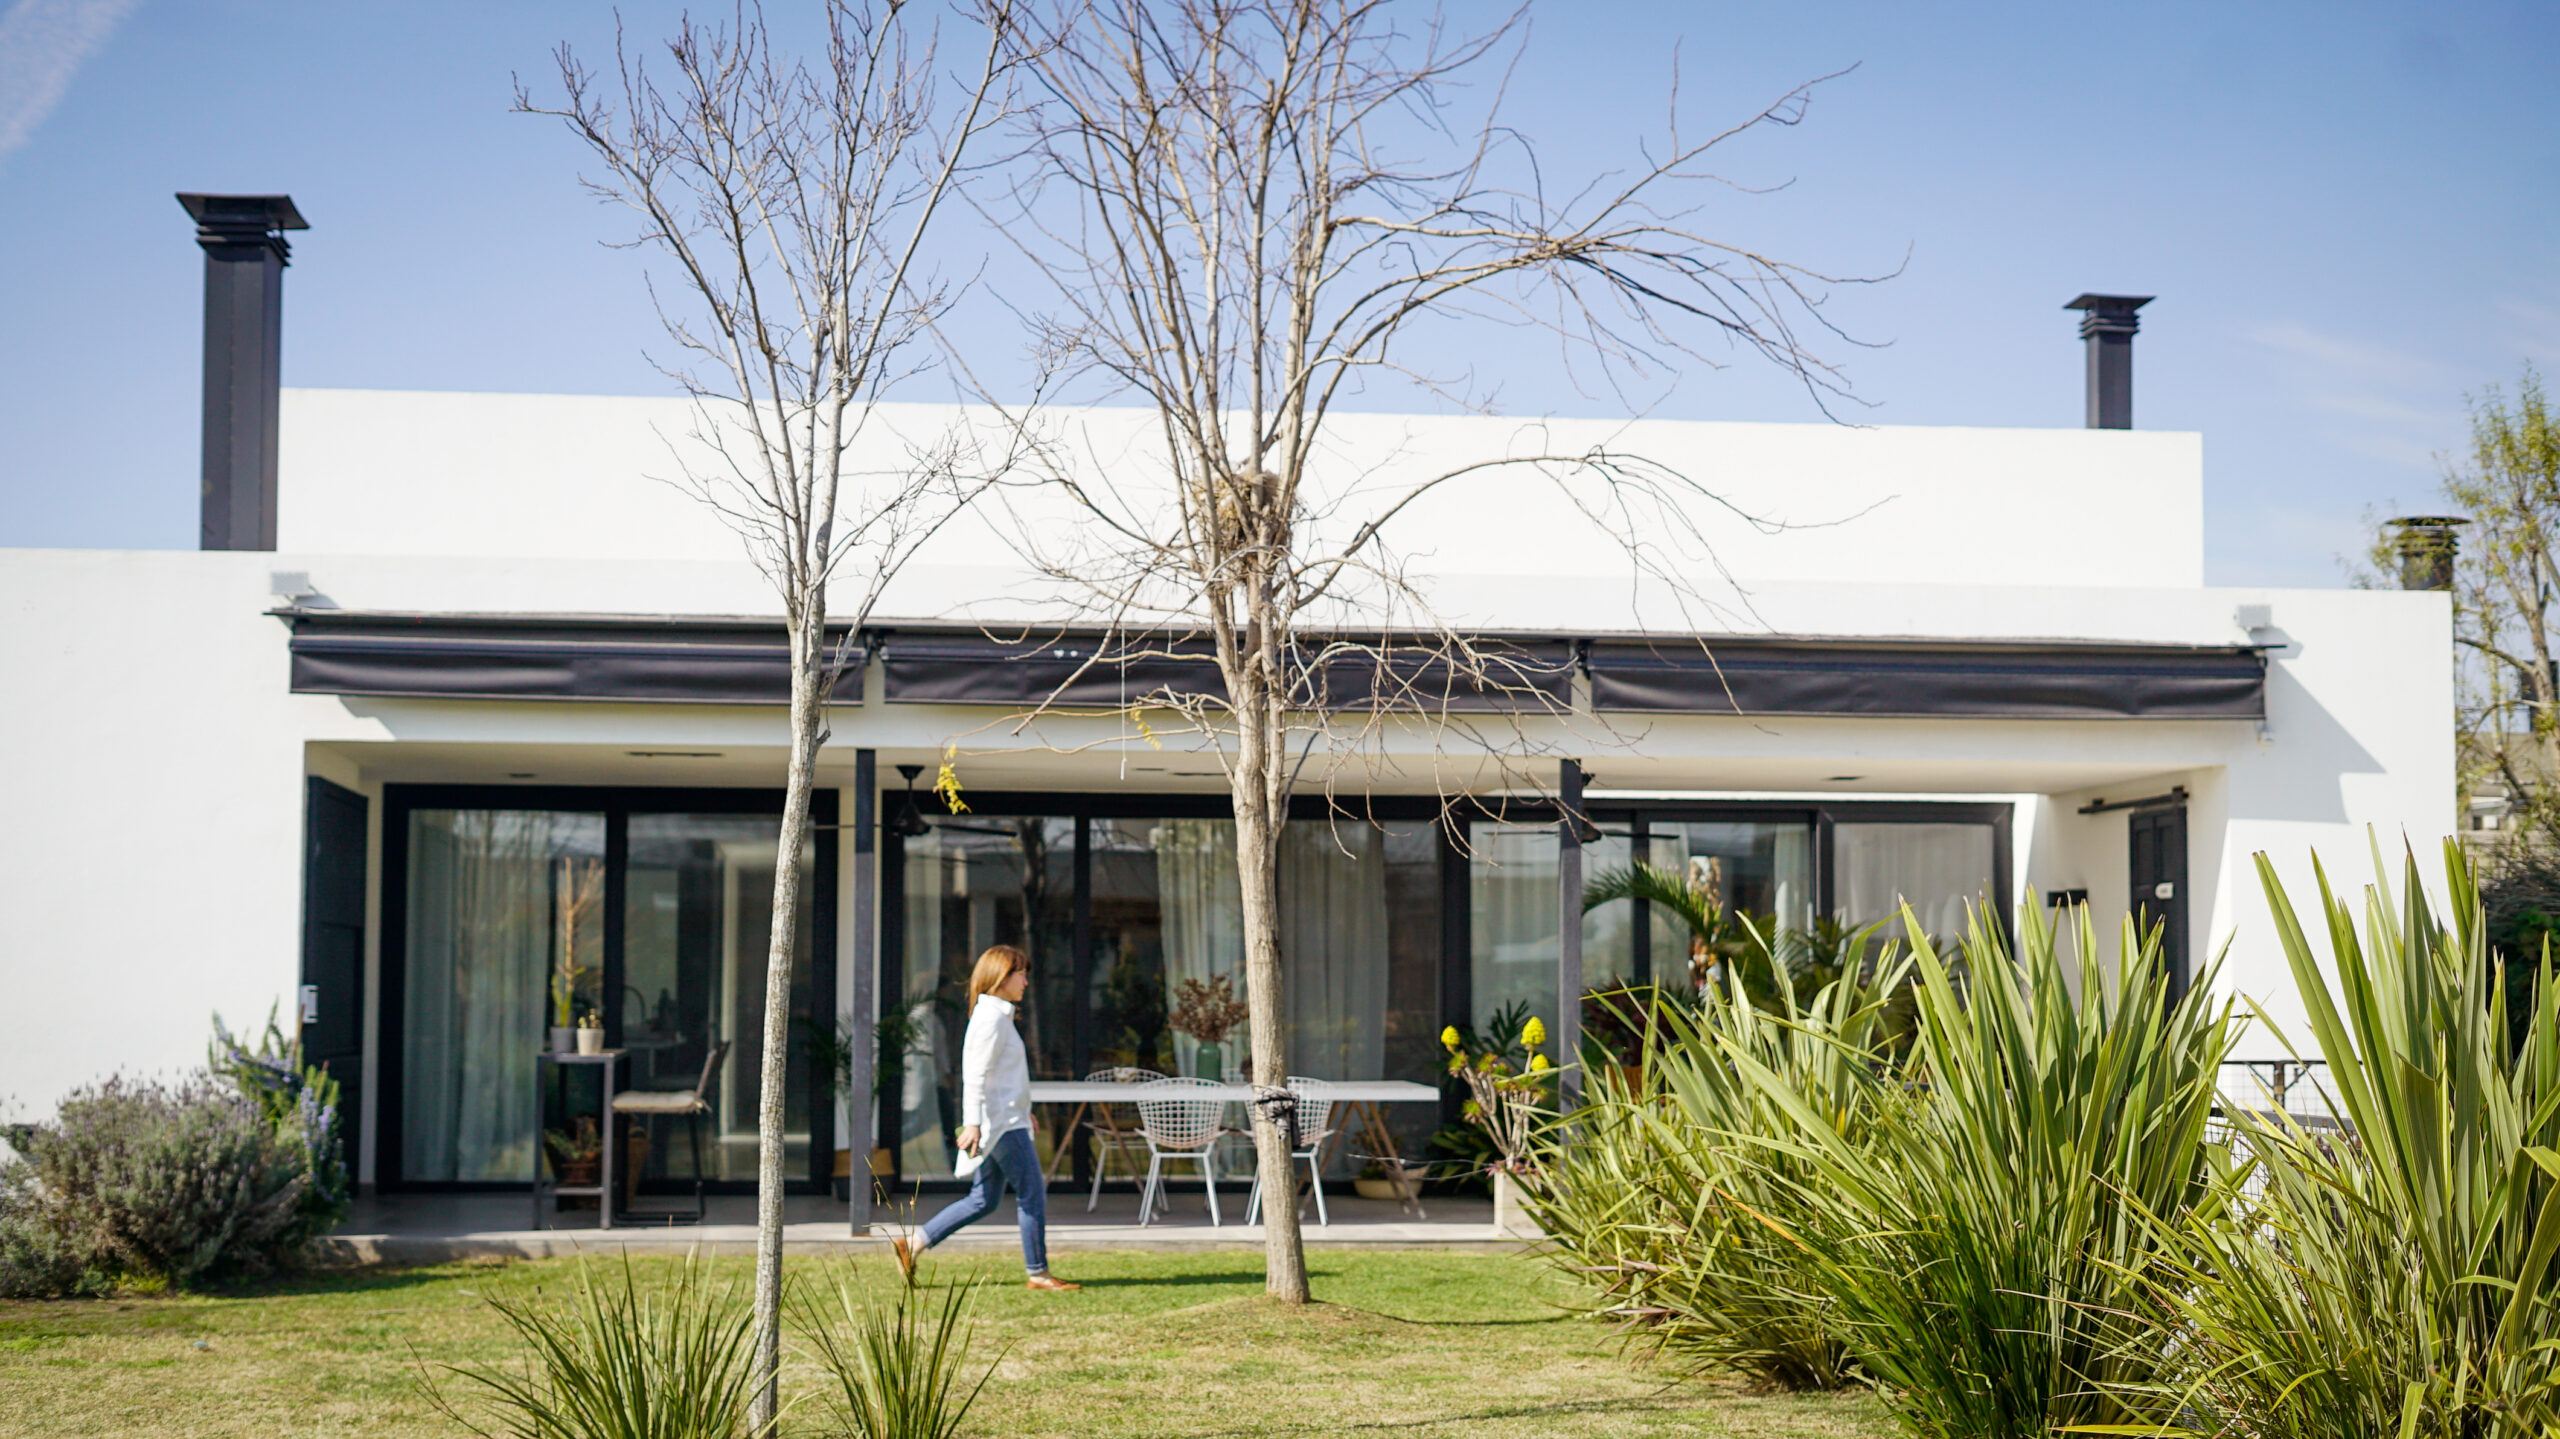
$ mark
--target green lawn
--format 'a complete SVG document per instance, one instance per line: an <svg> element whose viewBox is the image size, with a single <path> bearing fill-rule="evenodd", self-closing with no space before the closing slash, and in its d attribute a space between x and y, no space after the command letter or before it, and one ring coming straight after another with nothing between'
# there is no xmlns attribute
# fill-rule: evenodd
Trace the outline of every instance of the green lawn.
<svg viewBox="0 0 2560 1439"><path fill-rule="evenodd" d="M1727 1435L1882 1436L1886 1424L1865 1396L1749 1397L1727 1381L1686 1381L1619 1358L1605 1330L1561 1312L1571 1290L1553 1274L1519 1257L1428 1252L1314 1252L1310 1259L1321 1304L1293 1313L1262 1300L1260 1256L1243 1252L1068 1254L1059 1270L1090 1285L1078 1295L1032 1295L1020 1289L1018 1261L986 1255L927 1262L930 1284L989 1278L975 1309L984 1354L1006 1351L967 1429L974 1434L1017 1436L1235 1436L1387 1431L1421 1435ZM420 1394L421 1363L510 1359L510 1338L481 1297L559 1288L574 1275L574 1260L341 1272L235 1294L48 1303L0 1302L0 1435L304 1436L454 1434ZM885 1261L796 1263L793 1283L888 1283ZM815 1391L795 1358L785 1395ZM821 1434L815 1407L796 1411L798 1433ZM720 1261L724 1277L743 1277L744 1259ZM635 1260L651 1276L673 1261Z"/></svg>

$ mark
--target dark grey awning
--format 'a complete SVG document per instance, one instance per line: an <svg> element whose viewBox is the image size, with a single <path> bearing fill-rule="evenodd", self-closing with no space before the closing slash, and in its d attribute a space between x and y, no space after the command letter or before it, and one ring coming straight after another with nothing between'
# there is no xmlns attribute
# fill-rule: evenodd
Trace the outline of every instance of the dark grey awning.
<svg viewBox="0 0 2560 1439"><path fill-rule="evenodd" d="M1594 643L1588 654L1594 707L1601 710L1743 715L2024 718L2264 719L2265 662L2261 651L2244 647L1985 642L1894 642L1749 638Z"/></svg>
<svg viewBox="0 0 2560 1439"><path fill-rule="evenodd" d="M789 703L789 654L779 622L627 618L570 619L538 617L305 612L291 613L291 689L295 692L418 698L781 705ZM863 655L856 649L831 698L835 704L858 704L862 693Z"/></svg>
<svg viewBox="0 0 2560 1439"><path fill-rule="evenodd" d="M1224 698L1225 688L1206 640L1116 642L1097 632L1045 632L1016 637L893 629L879 635L885 699L890 702L1109 710L1157 695ZM1481 670L1470 674L1422 644L1380 655L1372 639L1337 657L1316 650L1302 666L1300 704L1348 711L1388 702L1399 708L1472 712L1570 703L1573 651L1569 641L1489 642L1478 645Z"/></svg>
<svg viewBox="0 0 2560 1439"><path fill-rule="evenodd" d="M1484 671L1463 673L1423 638L1380 659L1372 636L1338 656L1310 652L1295 703L1352 711L1387 702L1402 710L1473 712L1569 708L1578 654L1589 673L1592 704L1603 711L1734 715L2019 718L2264 719L2265 657L2252 647L1740 637L1577 640L1560 636L1483 637L1470 640ZM291 610L291 688L296 692L425 698L785 705L790 665L779 622L740 619L404 614ZM1006 637L958 626L900 626L870 633L889 702L1107 710L1162 694L1222 697L1223 686L1204 639L1125 645L1095 631L1051 631ZM864 652L856 648L830 702L860 703Z"/></svg>

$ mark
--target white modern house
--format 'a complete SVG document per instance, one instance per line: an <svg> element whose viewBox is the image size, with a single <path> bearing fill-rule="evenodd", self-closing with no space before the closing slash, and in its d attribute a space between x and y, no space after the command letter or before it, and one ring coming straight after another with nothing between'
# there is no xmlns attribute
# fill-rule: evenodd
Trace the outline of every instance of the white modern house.
<svg viewBox="0 0 2560 1439"><path fill-rule="evenodd" d="M290 202L193 197L208 258L207 547L199 552L0 551L0 782L16 820L0 839L0 1098L29 1118L90 1078L195 1062L215 1011L238 1025L281 1004L354 1095L360 1181L389 1191L521 1187L533 1180L543 1117L535 1064L561 983L629 1055L623 1085L689 1088L713 1043L757 1034L786 722L777 605L728 528L669 484L694 420L677 400L275 389L276 293ZM1569 761L1556 785L1530 788L1419 732L1305 790L1283 865L1293 1072L1331 1078L1434 1079L1440 1029L1521 1002L1553 1015L1566 982L1557 800L1580 784L1588 871L1646 858L1712 882L1732 907L1791 926L1884 920L1907 900L1934 934L1959 931L1967 901L2156 918L2184 972L2292 1007L2251 864L2265 850L2303 893L2313 852L2360 881L2369 837L2430 847L2455 824L2448 598L2434 591L2209 589L2203 582L2202 437L2129 429L2130 300L2090 298L2091 428L2038 430L1355 416L1332 435L1348 475L1609 443L1701 480L1732 506L1696 520L1712 547L1691 586L1631 583L1624 553L1534 483L1495 479L1414 514L1401 546L1445 615L1516 649L1552 703L1473 719ZM895 1013L912 1022L911 1070L878 1119L904 1177L947 1175L956 989L981 946L1019 942L1038 962L1029 1038L1046 1077L1135 1061L1188 1070L1200 1057L1163 1023L1171 987L1240 968L1231 828L1216 758L1139 732L1079 662L1098 638L1053 606L993 514L954 524L900 577L860 634L822 763L811 941L793 1017L805 1030ZM1580 921L1584 982L1684 975L1687 938L1623 905ZM1106 483L1149 484L1147 416L1099 409L1053 416ZM810 1185L870 1121L831 1101L798 1057L788 1109ZM714 1094L712 1179L751 1175L755 1071L734 1054ZM880 415L880 445L972 417L921 405ZM950 756L966 790L961 814L900 773ZM681 1144L646 1157L652 1181L694 1178ZM1074 704L1033 726L1011 722L1074 677Z"/></svg>

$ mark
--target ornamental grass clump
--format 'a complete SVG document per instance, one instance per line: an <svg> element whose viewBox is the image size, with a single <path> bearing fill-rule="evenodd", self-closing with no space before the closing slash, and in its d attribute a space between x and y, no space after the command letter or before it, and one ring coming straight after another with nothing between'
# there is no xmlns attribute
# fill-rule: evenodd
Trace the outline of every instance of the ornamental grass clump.
<svg viewBox="0 0 2560 1439"><path fill-rule="evenodd" d="M2380 858L2360 908L2333 892L2315 862L2327 964L2263 854L2258 869L2343 1129L2309 1126L2270 1107L2234 1118L2254 1162L2253 1197L2235 1187L2227 1212L2201 1209L2176 1228L2185 1250L2151 1271L2158 1332L2139 1341L2174 1358L2176 1368L2135 1400L2158 1433L2299 1439L2414 1435L2517 1439L2560 1431L2560 1006L2549 950L2533 958L2527 1014L2510 1015L2505 982L2489 951L2474 874L2457 840L2445 843L2449 920L2435 912L2412 854L2396 900Z"/></svg>
<svg viewBox="0 0 2560 1439"><path fill-rule="evenodd" d="M961 1326L971 1288L948 1288L938 1305L929 1305L924 1297L903 1287L885 1304L859 1293L851 1283L839 1283L833 1307L810 1303L800 1307L799 1319L818 1363L833 1383L826 1404L832 1422L827 1431L854 1439L951 1439L1001 1360L1001 1353L978 1369L970 1363L971 1334Z"/></svg>
<svg viewBox="0 0 2560 1439"><path fill-rule="evenodd" d="M1825 1104L1732 1029L1707 1030L1720 1057L1790 1123L1779 1133L1736 1133L1789 1203L1761 1220L1806 1255L1805 1288L1826 1297L1834 1330L1907 1432L1936 1439L2018 1439L2138 1418L2122 1391L2159 1378L2163 1346L2126 1343L2126 1316L2163 1260L2158 1216L2183 1217L2211 1192L2220 1148L2208 1137L2218 1072L2234 1031L2230 1005L2212 1000L2210 978L2173 1003L2157 943L2124 926L2112 975L2097 960L2096 936L2084 915L2078 927L2076 987L2040 914L2022 908L2014 961L1998 925L1974 916L1960 971L1923 936L1913 940L1915 1014L1907 1097L1863 1112Z"/></svg>
<svg viewBox="0 0 2560 1439"><path fill-rule="evenodd" d="M1883 1044L1891 996L1902 987L1908 967L1888 953L1875 974L1838 980L1801 999L1786 975L1778 976L1767 1013L1739 986L1714 986L1697 1001L1626 1018L1625 1029L1648 1036L1633 1075L1595 1071L1587 1106L1567 1120L1573 1138L1546 1155L1546 1183L1527 1202L1554 1243L1550 1258L1594 1287L1594 1315L1623 1322L1628 1343L1682 1368L1732 1370L1763 1389L1818 1390L1853 1384L1857 1371L1817 1265L1793 1233L1804 1225L1803 1198L1816 1176L1809 1157L1742 1139L1783 1140L1798 1127L1793 1110L1738 1074L1719 1049L1720 1038L1785 1080L1792 1094L1827 1118L1846 1143L1863 1143L1881 1107L1900 1101Z"/></svg>
<svg viewBox="0 0 2560 1439"><path fill-rule="evenodd" d="M440 1365L445 1380L429 1375L425 1387L431 1405L467 1431L491 1439L730 1439L746 1433L751 1384L748 1299L738 1283L712 1283L707 1261L690 1254L665 1284L645 1284L627 1254L603 1274L583 1259L567 1302L555 1303L542 1296L488 1301L525 1345L526 1357L517 1367Z"/></svg>

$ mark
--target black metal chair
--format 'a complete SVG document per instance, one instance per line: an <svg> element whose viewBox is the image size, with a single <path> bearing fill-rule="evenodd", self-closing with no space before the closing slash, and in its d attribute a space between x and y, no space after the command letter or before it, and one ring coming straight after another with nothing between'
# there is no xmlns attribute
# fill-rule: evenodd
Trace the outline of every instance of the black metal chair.
<svg viewBox="0 0 2560 1439"><path fill-rule="evenodd" d="M703 1145L701 1139L703 1116L708 1110L707 1095L731 1046L725 1039L711 1046L696 1085L689 1091L638 1090L615 1094L612 1107L616 1116L637 1116L645 1125L650 1117L682 1115L687 1118L694 1171L696 1208L690 1216L678 1211L622 1211L632 1218L672 1223L701 1221L708 1213Z"/></svg>

